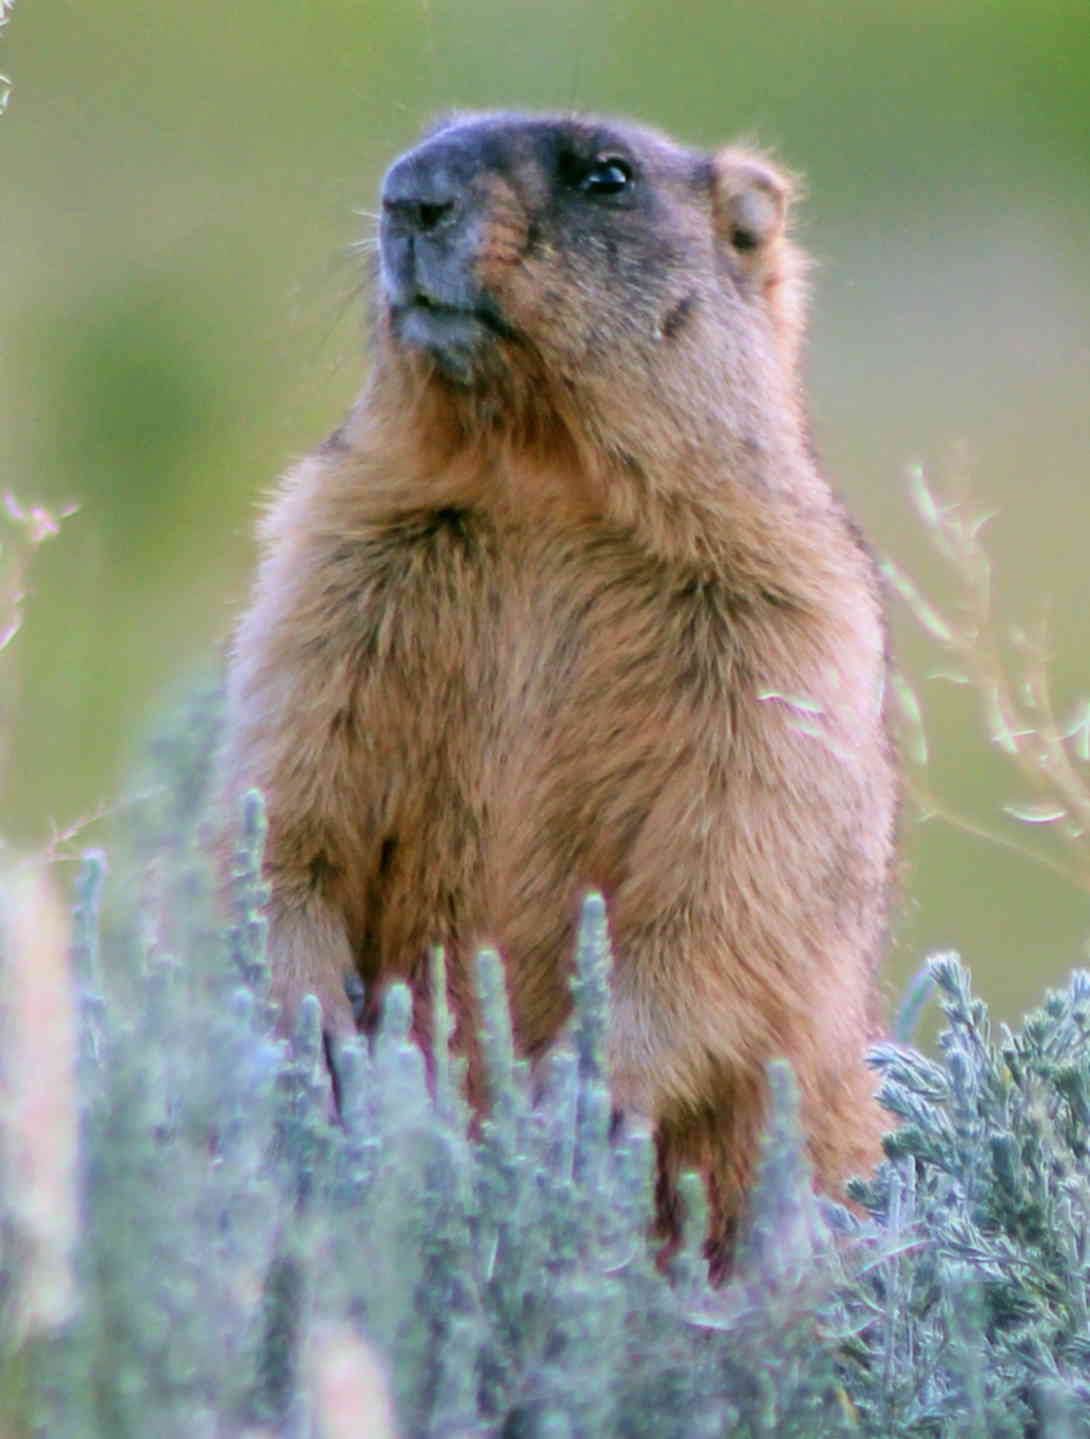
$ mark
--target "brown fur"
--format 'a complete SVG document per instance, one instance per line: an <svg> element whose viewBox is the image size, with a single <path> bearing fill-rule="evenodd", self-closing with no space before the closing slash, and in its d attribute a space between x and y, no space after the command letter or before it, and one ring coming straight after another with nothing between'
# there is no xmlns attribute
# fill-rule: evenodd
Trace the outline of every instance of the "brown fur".
<svg viewBox="0 0 1090 1439"><path fill-rule="evenodd" d="M271 956L278 994L289 1011L304 992L316 992L332 1029L353 1027L344 976L355 970L374 1002L391 978L413 986L418 1034L427 1043L426 948L443 943L475 1101L470 956L487 939L505 955L517 1043L532 1058L548 1050L569 1012L568 980L577 895L590 885L606 894L615 948L610 1049L616 1106L655 1123L660 1163L658 1225L669 1246L677 1239L677 1171L695 1165L709 1177L712 1273L724 1271L762 1120L765 1061L786 1054L797 1071L818 1181L829 1191L876 1160L881 1123L862 1053L876 1031L875 973L884 939L897 787L884 719L884 631L873 564L814 462L795 368L804 323L805 263L785 232L791 185L762 155L734 148L706 158L636 125L577 117L482 115L448 122L390 172L371 378L343 428L290 474L263 524L264 560L234 650L228 768L234 786L260 785L268 799ZM419 288L411 318L431 334L443 321L430 303L472 292L493 317L466 348L414 342L397 307L396 258L408 235ZM583 179L595 158L620 155L635 177L621 196L602 195Z"/></svg>

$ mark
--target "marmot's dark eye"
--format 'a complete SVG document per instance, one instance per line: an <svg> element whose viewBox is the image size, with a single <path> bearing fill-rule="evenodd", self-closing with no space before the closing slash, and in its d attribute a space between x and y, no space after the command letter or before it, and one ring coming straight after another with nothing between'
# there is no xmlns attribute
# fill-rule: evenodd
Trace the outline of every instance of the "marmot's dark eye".
<svg viewBox="0 0 1090 1439"><path fill-rule="evenodd" d="M613 195L622 192L632 181L632 169L628 162L617 156L602 156L592 164L582 179L580 188L586 193L597 196Z"/></svg>

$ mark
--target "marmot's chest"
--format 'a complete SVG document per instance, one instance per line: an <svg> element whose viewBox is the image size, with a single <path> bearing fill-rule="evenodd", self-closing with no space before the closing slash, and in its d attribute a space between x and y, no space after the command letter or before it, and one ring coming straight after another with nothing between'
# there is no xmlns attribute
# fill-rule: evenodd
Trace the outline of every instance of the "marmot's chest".
<svg viewBox="0 0 1090 1439"><path fill-rule="evenodd" d="M565 534L506 533L482 517L463 514L416 537L428 552L407 554L401 568L415 594L403 588L398 597L402 618L389 682L413 688L407 699L423 723L404 734L404 780L473 793L496 820L505 815L512 824L527 805L581 806L593 796L599 810L614 788L649 804L680 763L720 766L744 711L752 711L758 687L747 647L754 642L753 622L725 582L696 581L649 559L625 540L588 531ZM422 720L440 713L445 719L436 729Z"/></svg>
<svg viewBox="0 0 1090 1439"><path fill-rule="evenodd" d="M380 607L387 599L400 615L393 628L402 631L402 646L419 662L446 672L453 652L487 651L488 668L499 691L515 683L514 697L543 676L550 694L581 681L594 685L668 684L676 693L709 685L737 664L753 628L728 578L698 580L655 560L626 538L586 529L537 534L531 526L505 527L474 511L443 510L408 532L391 538L387 580L374 599Z"/></svg>

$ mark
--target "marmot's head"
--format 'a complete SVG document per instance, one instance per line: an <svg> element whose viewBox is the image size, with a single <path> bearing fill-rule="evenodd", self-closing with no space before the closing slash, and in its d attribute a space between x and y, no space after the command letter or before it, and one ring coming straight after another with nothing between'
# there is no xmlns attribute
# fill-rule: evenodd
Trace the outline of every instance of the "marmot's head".
<svg viewBox="0 0 1090 1439"><path fill-rule="evenodd" d="M700 395L721 406L729 394L760 403L761 376L791 385L803 311L803 263L784 235L790 183L763 155L742 148L706 155L681 147L658 133L627 123L587 117L498 113L461 115L441 124L392 166L383 183L380 251L379 337L383 357L467 401L491 396L516 409L522 396L566 412L628 404L661 406L687 390L686 409L700 410Z"/></svg>

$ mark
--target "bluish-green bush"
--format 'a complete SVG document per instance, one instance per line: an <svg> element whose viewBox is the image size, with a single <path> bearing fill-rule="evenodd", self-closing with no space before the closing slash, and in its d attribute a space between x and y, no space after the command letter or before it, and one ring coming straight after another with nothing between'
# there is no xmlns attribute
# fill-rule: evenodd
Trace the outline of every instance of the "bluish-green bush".
<svg viewBox="0 0 1090 1439"><path fill-rule="evenodd" d="M772 1065L770 1122L733 1280L719 1292L708 1289L699 1252L704 1196L694 1177L686 1184L690 1239L668 1279L656 1270L648 1237L652 1156L647 1134L612 1135L603 1039L608 999L609 942L601 899L587 899L574 964L575 1021L535 1084L513 1048L498 957L484 952L477 966L491 1111L475 1130L461 1092L461 1062L438 1041L432 1084L410 1035L408 992L392 988L375 1043L348 1042L337 1055L342 1121L332 1121L318 1007L304 1004L292 1046L276 1038L264 956L261 800L251 795L242 816L228 923L217 916L201 814L215 710L208 705L156 753L137 823L110 863L90 855L77 884L70 980L78 1003L79 1214L74 1307L62 1322L27 1327L24 1310L35 1267L21 1244L9 1165L0 1315L0 1432L54 1438L387 1434L374 1387L330 1384L324 1362L337 1349L350 1377L384 1366L401 1436L613 1436L1074 1436L1090 1433L1089 977L1083 974L998 1041L955 959L933 960L930 973L947 1017L939 1061L891 1044L875 1054L890 1118L889 1162L855 1191L858 1214L813 1197L790 1067ZM436 1036L450 1035L438 954Z"/></svg>

